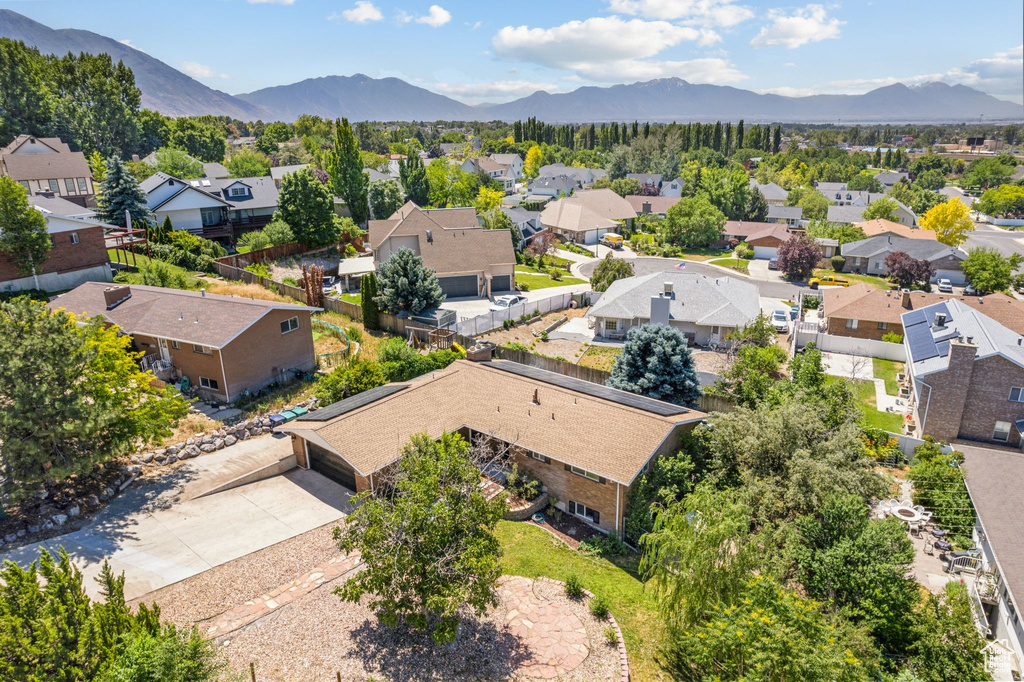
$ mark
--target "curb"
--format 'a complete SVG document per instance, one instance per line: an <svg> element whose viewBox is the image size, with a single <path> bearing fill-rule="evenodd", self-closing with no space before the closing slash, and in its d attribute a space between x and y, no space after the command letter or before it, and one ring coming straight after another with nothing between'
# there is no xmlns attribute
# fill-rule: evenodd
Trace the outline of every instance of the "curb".
<svg viewBox="0 0 1024 682"><path fill-rule="evenodd" d="M608 622L615 631L617 638L617 644L621 673L620 682L629 682L630 676L627 651L624 642L623 636L619 625L613 614L609 610L608 617ZM535 581L557 585L564 587L565 582L542 576L541 576L534 579ZM587 599L592 599L596 596L588 590L584 589L583 592Z"/></svg>

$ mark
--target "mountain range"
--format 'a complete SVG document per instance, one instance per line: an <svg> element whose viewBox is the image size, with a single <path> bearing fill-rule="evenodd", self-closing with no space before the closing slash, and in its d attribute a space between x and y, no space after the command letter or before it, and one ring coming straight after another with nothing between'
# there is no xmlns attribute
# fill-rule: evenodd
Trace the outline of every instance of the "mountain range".
<svg viewBox="0 0 1024 682"><path fill-rule="evenodd" d="M861 123L882 122L942 122L1024 120L1024 105L1004 101L970 87L936 82L912 86L897 83L857 95L816 95L796 97L759 93L729 86L690 83L676 77L605 87L587 86L565 93L539 91L508 103L469 105L396 78L375 79L361 74L313 78L233 96L211 88L143 52L112 39L87 31L72 29L55 30L10 10L0 10L0 36L22 41L48 54L75 52L106 53L133 69L144 107L172 116L215 114L246 120L293 120L305 112L329 118L346 117L353 121L515 120L534 117L549 123L620 121L704 121L744 119L749 122Z"/></svg>

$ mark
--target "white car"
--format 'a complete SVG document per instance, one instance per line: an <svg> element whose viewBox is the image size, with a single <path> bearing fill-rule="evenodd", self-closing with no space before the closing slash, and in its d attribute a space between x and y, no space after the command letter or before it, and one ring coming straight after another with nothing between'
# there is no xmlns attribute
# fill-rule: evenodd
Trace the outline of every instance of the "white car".
<svg viewBox="0 0 1024 682"><path fill-rule="evenodd" d="M938 291L944 293L953 293L953 289L951 281L948 279L943 278L938 280Z"/></svg>
<svg viewBox="0 0 1024 682"><path fill-rule="evenodd" d="M787 333L789 330L789 316L787 312L783 310L775 310L772 315L771 322L777 333Z"/></svg>
<svg viewBox="0 0 1024 682"><path fill-rule="evenodd" d="M526 302L527 298L525 296L515 295L506 295L495 298L494 302L489 309L491 311L503 311L515 305Z"/></svg>

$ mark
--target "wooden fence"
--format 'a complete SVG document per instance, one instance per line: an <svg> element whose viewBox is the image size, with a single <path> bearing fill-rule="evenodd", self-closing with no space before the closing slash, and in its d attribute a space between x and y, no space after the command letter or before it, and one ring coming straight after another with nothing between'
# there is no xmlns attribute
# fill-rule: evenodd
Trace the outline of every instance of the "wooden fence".
<svg viewBox="0 0 1024 682"><path fill-rule="evenodd" d="M216 259L215 263L221 263L231 267L242 268L250 264L276 260L282 258L306 252L308 248L303 244L294 242L243 253L238 253Z"/></svg>

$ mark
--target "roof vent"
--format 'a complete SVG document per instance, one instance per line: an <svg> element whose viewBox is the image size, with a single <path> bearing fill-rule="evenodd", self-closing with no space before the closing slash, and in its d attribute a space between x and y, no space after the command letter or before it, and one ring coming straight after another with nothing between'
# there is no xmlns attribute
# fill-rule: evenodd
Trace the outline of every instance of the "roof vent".
<svg viewBox="0 0 1024 682"><path fill-rule="evenodd" d="M974 337L972 336L967 336L966 339L966 343L969 344L973 344L974 340Z"/></svg>
<svg viewBox="0 0 1024 682"><path fill-rule="evenodd" d="M206 292L205 288L201 288L200 290L201 296L205 298L206 294Z"/></svg>
<svg viewBox="0 0 1024 682"><path fill-rule="evenodd" d="M432 230L426 230L426 234L427 242L429 243L433 243L433 239Z"/></svg>
<svg viewBox="0 0 1024 682"><path fill-rule="evenodd" d="M667 297L673 297L673 283L670 281L665 281L663 284L663 294Z"/></svg>
<svg viewBox="0 0 1024 682"><path fill-rule="evenodd" d="M649 200L642 203L642 213L646 214L650 214L652 211L652 206Z"/></svg>
<svg viewBox="0 0 1024 682"><path fill-rule="evenodd" d="M934 318L934 322L933 329L941 329L945 327L946 319L946 314L941 312L936 312Z"/></svg>
<svg viewBox="0 0 1024 682"><path fill-rule="evenodd" d="M535 387L534 395L532 400L533 404L539 405L540 404L539 397L539 389Z"/></svg>
<svg viewBox="0 0 1024 682"><path fill-rule="evenodd" d="M106 309L110 310L131 297L131 291L129 286L113 286L111 287L106 287L103 291L105 301Z"/></svg>

